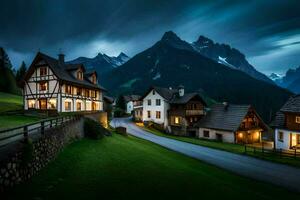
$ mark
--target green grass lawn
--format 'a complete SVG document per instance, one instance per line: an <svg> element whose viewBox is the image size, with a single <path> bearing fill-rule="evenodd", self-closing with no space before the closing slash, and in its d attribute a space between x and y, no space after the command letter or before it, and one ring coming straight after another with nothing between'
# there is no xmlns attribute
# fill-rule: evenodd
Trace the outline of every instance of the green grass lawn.
<svg viewBox="0 0 300 200"><path fill-rule="evenodd" d="M278 187L239 176L166 149L147 141L130 136L126 137L114 134L112 137L107 137L102 140L95 141L85 139L75 142L66 148L59 155L56 160L51 163L36 176L28 182L20 185L9 192L8 199L96 199L213 199L282 199L299 199L299 193L294 193Z"/></svg>
<svg viewBox="0 0 300 200"><path fill-rule="evenodd" d="M227 143L201 139L195 138L186 137L170 135L161 132L155 129L151 128L142 127L143 129L152 133L156 135L173 139L198 145L226 151L239 154L245 154L245 149L244 145ZM247 151L247 155L266 160L279 163L286 164L300 168L300 158L295 159L292 157L284 157L280 158L280 157L276 155L266 154L262 154L261 149L260 150L256 150L255 154L251 149L251 151Z"/></svg>
<svg viewBox="0 0 300 200"><path fill-rule="evenodd" d="M17 115L0 115L0 130L7 129L23 125L35 122L39 120L40 120L40 118L31 116Z"/></svg>
<svg viewBox="0 0 300 200"><path fill-rule="evenodd" d="M9 111L19 110L23 109L23 101L22 96L15 95L11 94L5 93L0 92L0 113L6 112Z"/></svg>

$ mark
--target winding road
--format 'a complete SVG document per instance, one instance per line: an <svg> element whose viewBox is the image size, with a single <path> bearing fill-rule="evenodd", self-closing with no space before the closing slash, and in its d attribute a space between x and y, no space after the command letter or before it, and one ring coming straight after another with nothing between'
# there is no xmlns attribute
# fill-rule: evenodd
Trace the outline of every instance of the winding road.
<svg viewBox="0 0 300 200"><path fill-rule="evenodd" d="M266 161L243 155L236 154L228 152L183 142L176 140L155 135L142 129L137 126L128 118L116 118L111 121L111 126L115 127L122 126L127 128L127 132L134 136L147 140L172 150L208 163L216 166L230 171L243 176L285 187L289 189L294 190L300 192L300 169L293 167L281 164Z"/></svg>

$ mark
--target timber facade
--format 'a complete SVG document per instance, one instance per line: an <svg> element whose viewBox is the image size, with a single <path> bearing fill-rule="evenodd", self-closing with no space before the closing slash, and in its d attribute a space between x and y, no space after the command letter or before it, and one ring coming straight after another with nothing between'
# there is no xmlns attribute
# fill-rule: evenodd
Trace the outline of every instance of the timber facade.
<svg viewBox="0 0 300 200"><path fill-rule="evenodd" d="M91 111L103 111L103 91L106 90L98 84L98 74L94 71L88 73L82 64L68 64L64 62L64 55L60 54L58 60L39 52L32 63L27 72L23 81L22 80L23 87L24 109L27 110L35 110L55 112L68 112Z"/></svg>

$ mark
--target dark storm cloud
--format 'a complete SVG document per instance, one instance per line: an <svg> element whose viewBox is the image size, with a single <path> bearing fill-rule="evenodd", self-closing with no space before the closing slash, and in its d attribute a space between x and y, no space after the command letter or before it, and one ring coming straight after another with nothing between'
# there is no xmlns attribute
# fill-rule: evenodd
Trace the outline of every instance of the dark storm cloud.
<svg viewBox="0 0 300 200"><path fill-rule="evenodd" d="M23 59L30 60L35 52L39 49L53 55L57 54L59 47L71 58L81 55L86 56L94 55L99 51L114 54L120 51L133 55L150 46L162 36L163 32L171 29L175 31L185 40L194 41L201 34L210 37L216 41L228 43L244 52L254 64L258 66L259 70L269 72L273 67L275 72L280 66L276 66L276 61L267 64L263 58L281 59L277 55L285 56L284 63L288 68L298 62L295 55L299 55L299 48L300 18L299 14L300 6L299 1L279 1L275 0L255 1L217 1L177 0L112 0L108 1L84 0L80 1L70 0L27 0L13 0L11 1L1 2L0 11L0 46L4 46L11 54L12 60L17 64ZM285 58L289 55L294 58L290 61Z"/></svg>

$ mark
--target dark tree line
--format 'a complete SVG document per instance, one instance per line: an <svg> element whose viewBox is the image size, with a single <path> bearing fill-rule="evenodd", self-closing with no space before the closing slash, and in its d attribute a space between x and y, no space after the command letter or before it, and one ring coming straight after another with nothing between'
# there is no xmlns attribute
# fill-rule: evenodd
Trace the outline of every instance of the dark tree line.
<svg viewBox="0 0 300 200"><path fill-rule="evenodd" d="M22 63L19 69L18 70L14 70L8 55L2 47L0 47L0 92L10 93L15 94L21 94L21 91L18 85L22 79L23 79L26 72L26 65L24 61Z"/></svg>

